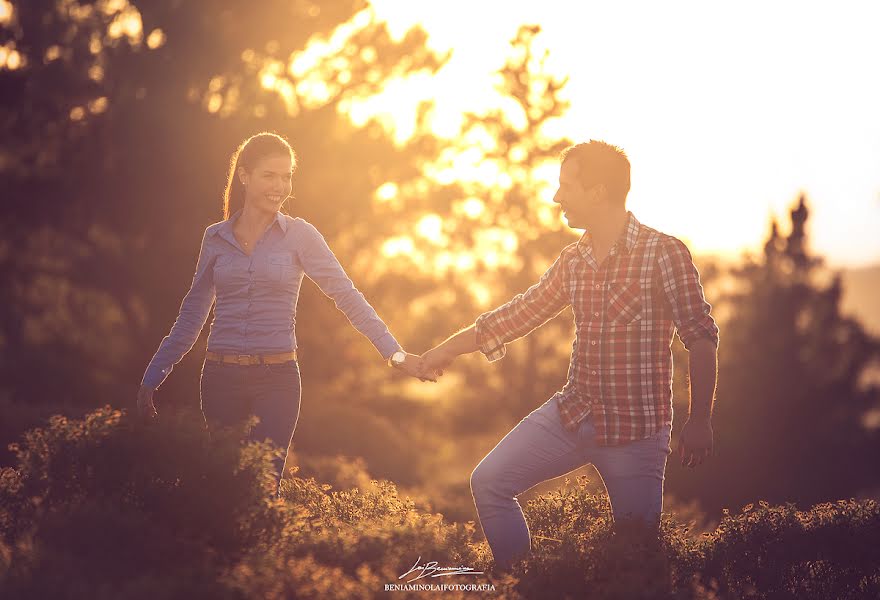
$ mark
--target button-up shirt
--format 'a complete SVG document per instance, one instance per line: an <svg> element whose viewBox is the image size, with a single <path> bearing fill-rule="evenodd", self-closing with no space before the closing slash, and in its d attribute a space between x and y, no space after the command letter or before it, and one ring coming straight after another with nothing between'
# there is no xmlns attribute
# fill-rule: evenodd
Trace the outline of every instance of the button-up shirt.
<svg viewBox="0 0 880 600"><path fill-rule="evenodd" d="M244 252L233 234L233 225L242 212L238 211L227 220L211 225L205 230L195 273L189 290L182 302L179 315L170 332L163 340L145 372L142 383L154 388L160 385L178 362L194 345L216 298L216 305L207 345L209 351L232 354L255 354L289 352L297 348L295 329L297 300L304 274L313 280L347 317L354 327L369 339L386 360L401 347L373 308L355 287L317 229L305 220L278 213L249 255Z"/></svg>
<svg viewBox="0 0 880 600"><path fill-rule="evenodd" d="M624 230L600 265L594 257L590 233L563 249L558 258L534 286L496 309L480 316L475 323L479 348L491 362L505 356L505 344L525 335L571 305L576 327L567 383L556 395L561 422L568 431L576 431L583 420L590 417L600 445L614 445L648 437L672 421L672 341L675 330L687 349L698 338L710 339L717 347L719 331L704 296L697 269L686 246L678 239L643 225L628 211Z"/></svg>

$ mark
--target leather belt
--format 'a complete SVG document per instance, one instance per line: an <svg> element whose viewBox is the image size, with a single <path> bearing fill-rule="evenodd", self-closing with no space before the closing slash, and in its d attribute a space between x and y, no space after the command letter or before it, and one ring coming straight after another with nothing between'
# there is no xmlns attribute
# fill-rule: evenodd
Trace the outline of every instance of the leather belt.
<svg viewBox="0 0 880 600"><path fill-rule="evenodd" d="M281 364L293 360L297 360L297 355L296 351L282 353L268 354L255 354L251 355L243 354L225 354L208 351L205 356L205 360L227 364L235 364L245 366L267 364Z"/></svg>

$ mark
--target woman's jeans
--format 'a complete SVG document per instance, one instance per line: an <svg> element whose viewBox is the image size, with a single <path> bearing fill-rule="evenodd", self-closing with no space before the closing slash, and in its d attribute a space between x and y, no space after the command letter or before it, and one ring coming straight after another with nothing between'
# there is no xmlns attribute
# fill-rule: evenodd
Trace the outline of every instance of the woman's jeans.
<svg viewBox="0 0 880 600"><path fill-rule="evenodd" d="M588 417L574 433L562 427L555 396L529 414L501 440L473 471L470 482L481 525L492 551L497 566L505 568L526 555L530 549L529 530L516 496L543 481L560 476L591 462L600 474L609 495L613 516L616 522L629 518L640 519L653 526L659 526L666 461L671 452L670 443L671 426L667 426L651 437L615 446L599 446L595 441L596 432Z"/></svg>
<svg viewBox="0 0 880 600"><path fill-rule="evenodd" d="M259 423L245 434L248 441L263 441L268 438L283 450L283 456L274 460L275 471L278 477L276 496L280 493L280 482L283 475L288 450L299 415L301 387L299 367L296 361L292 360L284 363L268 365L238 365L204 361L200 383L201 407L210 432L216 426L241 426L248 416L253 414L259 417Z"/></svg>

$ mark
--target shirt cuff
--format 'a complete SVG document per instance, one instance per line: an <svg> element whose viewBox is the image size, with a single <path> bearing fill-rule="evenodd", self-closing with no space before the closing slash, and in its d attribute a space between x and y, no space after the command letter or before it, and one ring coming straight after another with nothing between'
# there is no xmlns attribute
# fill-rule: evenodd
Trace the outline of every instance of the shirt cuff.
<svg viewBox="0 0 880 600"><path fill-rule="evenodd" d="M402 347L390 332L388 332L376 340L372 340L374 345L386 361L389 360L394 353L402 349Z"/></svg>
<svg viewBox="0 0 880 600"><path fill-rule="evenodd" d="M719 342L719 331L717 326L714 321L707 325L699 324L691 328L688 328L684 331L679 330L679 337L685 347L688 351L695 340L704 339L713 343L717 349Z"/></svg>
<svg viewBox="0 0 880 600"><path fill-rule="evenodd" d="M506 349L505 344L502 339L493 334L486 323L486 320L490 313L485 313L475 320L475 331L477 344L481 353L485 355L490 363L501 358L506 354Z"/></svg>
<svg viewBox="0 0 880 600"><path fill-rule="evenodd" d="M142 385L146 386L153 389L157 389L164 381L173 368L160 369L156 366L150 365L147 369L142 380Z"/></svg>

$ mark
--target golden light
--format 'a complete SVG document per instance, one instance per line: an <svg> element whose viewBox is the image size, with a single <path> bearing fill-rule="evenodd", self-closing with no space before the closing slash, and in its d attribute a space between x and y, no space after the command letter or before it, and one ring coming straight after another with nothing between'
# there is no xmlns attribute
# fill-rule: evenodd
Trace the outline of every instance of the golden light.
<svg viewBox="0 0 880 600"><path fill-rule="evenodd" d="M264 89L273 89L278 79L274 73L268 72L264 72L260 78L261 84Z"/></svg>
<svg viewBox="0 0 880 600"><path fill-rule="evenodd" d="M370 119L375 119L380 123L398 146L402 145L416 133L419 102L423 97L421 87L430 85L431 75L422 72L412 74L405 78L392 77L383 82L378 94L368 97L352 98L344 107L340 105L340 113L347 115L355 125L361 127Z"/></svg>
<svg viewBox="0 0 880 600"><path fill-rule="evenodd" d="M471 254L461 253L456 256L454 266L457 270L462 271L467 271L471 270L476 266L476 262L474 258Z"/></svg>
<svg viewBox="0 0 880 600"><path fill-rule="evenodd" d="M813 202L813 242L832 264L866 264L880 259L880 210L879 146L874 143L880 133L880 79L863 76L876 69L871 61L880 51L880 39L874 30L880 8L867 2L854 9L828 12L822 6L788 0L774 3L747 3L733 14L713 6L697 13L687 4L668 6L650 2L637 3L640 19L632 20L632 4L584 4L575 20L569 11L548 10L542 3L448 0L443 10L430 12L408 0L370 0L377 20L386 22L391 36L399 41L413 25L426 30L428 47L439 52L452 51L451 59L432 77L390 84L378 95L359 102L352 113L360 123L377 117L398 143L412 133L412 108L422 101L436 102L427 119L432 133L460 145L462 114L500 109L519 131L526 127L528 114L497 90L498 71L512 51L509 42L523 23L540 24L536 50L550 49L547 72L570 79L561 96L572 103L566 113L546 124L546 139L603 139L624 147L634 168L628 206L643 223L680 237L691 236L695 252L737 256L745 249L760 249L770 215L782 216L802 189ZM438 160L428 176L443 185L477 180L495 189L510 183L510 177L474 161ZM547 207L530 216L544 226L558 227L559 217L551 203L559 167L553 164L532 175L549 184L539 195ZM583 18L607 25L583 37ZM524 149L513 148L513 161L524 159ZM740 44L746 34L751 43Z"/></svg>
<svg viewBox="0 0 880 600"><path fill-rule="evenodd" d="M475 281L468 284L468 290L474 297L478 305L478 306L487 307L492 298L492 294L488 286Z"/></svg>
<svg viewBox="0 0 880 600"><path fill-rule="evenodd" d="M297 116L300 107L293 83L286 79L283 79L276 82L275 89L281 97L285 104L287 114L290 116Z"/></svg>
<svg viewBox="0 0 880 600"><path fill-rule="evenodd" d="M61 50L60 46L56 45L52 45L45 50L44 57L44 62L48 63L60 58L61 54Z"/></svg>
<svg viewBox="0 0 880 600"><path fill-rule="evenodd" d="M146 42L148 48L152 49L156 49L162 46L166 42L167 38L163 30L158 28L153 29L147 37Z"/></svg>
<svg viewBox="0 0 880 600"><path fill-rule="evenodd" d="M71 121L78 121L82 120L85 116L85 109L80 106L72 108L69 114Z"/></svg>
<svg viewBox="0 0 880 600"><path fill-rule="evenodd" d="M98 7L104 14L109 15L122 11L129 6L128 0L103 0L98 3Z"/></svg>
<svg viewBox="0 0 880 600"><path fill-rule="evenodd" d="M317 41L309 43L305 50L297 54L291 62L289 68L289 73L296 78L300 78L304 76L318 65L322 57L330 53L329 45L325 42Z"/></svg>
<svg viewBox="0 0 880 600"><path fill-rule="evenodd" d="M209 112L214 113L218 112L222 106L223 102L223 97L218 93L212 93L208 98L207 102L206 107Z"/></svg>
<svg viewBox="0 0 880 600"><path fill-rule="evenodd" d="M398 185L393 182L387 182L378 187L374 195L381 202L388 202L394 199L398 193Z"/></svg>
<svg viewBox="0 0 880 600"><path fill-rule="evenodd" d="M381 251L384 256L389 258L400 255L411 255L415 248L413 240L407 236L390 238L383 243Z"/></svg>
<svg viewBox="0 0 880 600"><path fill-rule="evenodd" d="M422 217L416 225L416 231L418 235L437 245L445 245L448 241L447 237L443 234L443 220L439 215L433 214L429 214Z"/></svg>
<svg viewBox="0 0 880 600"><path fill-rule="evenodd" d="M498 248L504 253L511 254L515 252L519 245L517 235L512 231L508 229L496 227L481 230L477 235L478 244L488 247L493 247Z"/></svg>
<svg viewBox="0 0 880 600"><path fill-rule="evenodd" d="M92 114L99 114L105 112L108 107L109 102L107 97L102 96L93 100L89 102L88 106L89 110Z"/></svg>
<svg viewBox="0 0 880 600"><path fill-rule="evenodd" d="M16 50L14 42L10 42L0 48L0 69L16 70L24 66L24 57Z"/></svg>
<svg viewBox="0 0 880 600"><path fill-rule="evenodd" d="M137 44L141 42L143 35L143 26L140 13L135 7L128 5L127 1L123 0L117 4L123 4L126 6L117 15L108 27L107 34L110 39L118 39L124 36L127 37L130 43ZM116 11L106 11L110 14Z"/></svg>
<svg viewBox="0 0 880 600"><path fill-rule="evenodd" d="M318 106L327 102L331 96L330 90L325 81L314 79L306 79L297 83L295 89L297 95L308 101L309 106Z"/></svg>
<svg viewBox="0 0 880 600"><path fill-rule="evenodd" d="M485 212L485 204L480 198L472 197L457 203L456 204L453 209L455 213L465 216L471 219L477 219Z"/></svg>
<svg viewBox="0 0 880 600"><path fill-rule="evenodd" d="M12 20L14 9L13 5L7 0L0 0L0 24L6 24L11 22Z"/></svg>

